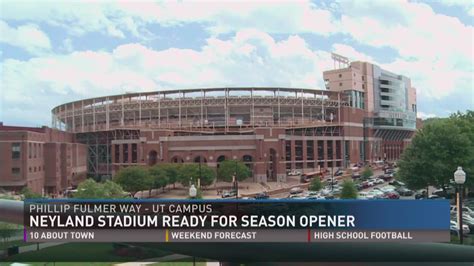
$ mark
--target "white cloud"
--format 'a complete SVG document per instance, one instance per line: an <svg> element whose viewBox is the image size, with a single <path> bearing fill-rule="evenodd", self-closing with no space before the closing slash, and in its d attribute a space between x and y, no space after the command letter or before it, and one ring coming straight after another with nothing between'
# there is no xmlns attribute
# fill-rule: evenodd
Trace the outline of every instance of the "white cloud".
<svg viewBox="0 0 474 266"><path fill-rule="evenodd" d="M72 34L79 35L89 32L101 32L113 37L124 38L126 31L137 37L148 37L149 33L145 26L153 23L157 23L163 26L174 26L194 22L206 25L209 31L215 34L234 32L250 27L270 33L292 33L309 32L327 35L336 32L336 25L330 11L318 8L309 1L222 1L210 2L186 1L166 1L162 2L140 1L108 2L104 1L90 2L69 2L65 3L49 2L8 2L2 3L3 12L1 16L5 19L9 19L42 22L62 27Z"/></svg>
<svg viewBox="0 0 474 266"><path fill-rule="evenodd" d="M126 91L145 91L178 88L213 87L224 86L278 86L315 88L322 87L322 71L329 68L332 64L329 52L311 50L303 39L297 36L292 36L277 42L269 34L250 29L237 32L233 38L225 41L216 37L208 39L206 45L198 50L169 48L164 50L155 50L139 44L120 45L110 52L95 52L91 51L75 52L65 55L51 55L34 58L24 61L8 59L2 63L2 85L4 89L3 102L7 112L19 104L32 113L46 113L53 107L66 101L103 95L122 93ZM25 116L28 124L36 124L32 117ZM10 116L5 119L16 119ZM43 119L43 124L48 120Z"/></svg>
<svg viewBox="0 0 474 266"><path fill-rule="evenodd" d="M435 114L431 113L426 113L418 111L417 113L417 117L423 119L423 120L426 119L430 118L439 117Z"/></svg>
<svg viewBox="0 0 474 266"><path fill-rule="evenodd" d="M391 63L383 65L389 70L400 73L412 78L412 84L419 89L422 97L431 97L439 99L457 90L462 90L468 92L474 90L472 74L474 69L472 63L474 39L473 27L469 25L464 25L459 19L435 13L428 4L402 1L382 1L378 2L356 1L342 1L340 5L342 10L341 27L345 33L350 35L359 43L376 47L391 47L401 56Z"/></svg>
<svg viewBox="0 0 474 266"><path fill-rule="evenodd" d="M0 20L0 42L6 43L12 46L19 47L27 51L32 54L36 54L41 53L47 51L51 49L51 45L50 41L48 37L45 33L41 31L37 25L31 24L22 25L17 27L11 27L4 21Z"/></svg>
<svg viewBox="0 0 474 266"><path fill-rule="evenodd" d="M439 4L440 3L447 6L456 6L461 8L465 10L470 16L474 16L474 4L472 1L468 0L439 0Z"/></svg>

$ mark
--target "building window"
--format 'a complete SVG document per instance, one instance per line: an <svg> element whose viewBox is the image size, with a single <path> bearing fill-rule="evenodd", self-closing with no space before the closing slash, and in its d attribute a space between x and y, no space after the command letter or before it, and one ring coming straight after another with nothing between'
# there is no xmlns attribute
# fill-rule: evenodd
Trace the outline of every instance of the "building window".
<svg viewBox="0 0 474 266"><path fill-rule="evenodd" d="M299 140L296 140L295 143L295 160L298 161L302 161L303 159L303 141ZM300 169L302 168L297 168Z"/></svg>
<svg viewBox="0 0 474 266"><path fill-rule="evenodd" d="M30 166L29 168L29 172L31 173L32 172L32 168Z"/></svg>
<svg viewBox="0 0 474 266"><path fill-rule="evenodd" d="M365 89L365 84L362 84L362 89L366 90Z"/></svg>
<svg viewBox="0 0 474 266"><path fill-rule="evenodd" d="M123 163L128 163L128 153L129 155L128 148L128 144L123 144Z"/></svg>
<svg viewBox="0 0 474 266"><path fill-rule="evenodd" d="M21 155L20 157L21 143L12 143L12 159L20 159Z"/></svg>
<svg viewBox="0 0 474 266"><path fill-rule="evenodd" d="M363 82L365 79L363 75L362 78Z"/></svg>
<svg viewBox="0 0 474 266"><path fill-rule="evenodd" d="M137 163L137 144L132 144L132 163Z"/></svg>
<svg viewBox="0 0 474 266"><path fill-rule="evenodd" d="M20 168L15 167L11 169L12 171L12 175L16 176L20 175Z"/></svg>
<svg viewBox="0 0 474 266"><path fill-rule="evenodd" d="M342 78L342 74L339 74L339 78Z"/></svg>
<svg viewBox="0 0 474 266"><path fill-rule="evenodd" d="M323 141L319 141L317 142L318 156L318 160L324 160L324 150L323 152L324 147L324 143Z"/></svg>
<svg viewBox="0 0 474 266"><path fill-rule="evenodd" d="M342 83L339 83L339 86L342 86Z"/></svg>
<svg viewBox="0 0 474 266"><path fill-rule="evenodd" d="M341 148L341 141L337 140L336 141L336 159L342 159Z"/></svg>
<svg viewBox="0 0 474 266"><path fill-rule="evenodd" d="M28 152L30 160L32 157L32 143L29 143L28 148Z"/></svg>
<svg viewBox="0 0 474 266"><path fill-rule="evenodd" d="M119 144L115 144L114 155L115 159L114 157L114 162L117 163L121 162L119 161L120 157L120 146Z"/></svg>
<svg viewBox="0 0 474 266"><path fill-rule="evenodd" d="M286 162L286 168L287 170L291 170L291 141L287 140L286 142L285 140L285 150L287 164Z"/></svg>
<svg viewBox="0 0 474 266"><path fill-rule="evenodd" d="M327 154L328 160L332 160L333 158L333 142L334 141L331 140L327 141Z"/></svg>
<svg viewBox="0 0 474 266"><path fill-rule="evenodd" d="M307 148L306 146L307 153L307 157L306 159L310 161L314 160L314 144L313 140L308 140L307 143Z"/></svg>

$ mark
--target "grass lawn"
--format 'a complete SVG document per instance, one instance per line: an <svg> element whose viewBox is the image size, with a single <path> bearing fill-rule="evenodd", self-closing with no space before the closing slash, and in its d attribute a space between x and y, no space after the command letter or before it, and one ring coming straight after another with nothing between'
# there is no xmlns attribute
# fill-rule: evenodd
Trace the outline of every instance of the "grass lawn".
<svg viewBox="0 0 474 266"><path fill-rule="evenodd" d="M55 246L39 250L39 251L28 252L12 256L7 259L7 261L16 262L41 262L45 261L68 262L112 262L135 261L148 258L160 257L171 254L170 252L156 249L143 248L144 252L142 258L126 257L118 256L113 253L113 243L70 243L62 245ZM111 265L111 263L101 263L100 265ZM80 263L77 265L84 265L84 263Z"/></svg>
<svg viewBox="0 0 474 266"><path fill-rule="evenodd" d="M463 245L473 245L474 247L474 234L469 234L463 238ZM459 240L458 236L451 235L451 242L449 243L458 244L459 244Z"/></svg>

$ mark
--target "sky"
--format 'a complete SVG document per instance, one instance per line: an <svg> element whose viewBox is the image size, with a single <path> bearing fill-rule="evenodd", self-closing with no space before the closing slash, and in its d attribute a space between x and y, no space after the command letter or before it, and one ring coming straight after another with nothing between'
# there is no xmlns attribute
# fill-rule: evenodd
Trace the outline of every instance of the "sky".
<svg viewBox="0 0 474 266"><path fill-rule="evenodd" d="M390 0L368 1L246 1L126 1L122 2L90 1L48 1L0 0L0 120L9 125L39 126L51 124L51 109L63 103L92 97L132 92L208 87L269 86L325 89L322 72L333 68L331 51L346 56L353 61L368 61L379 65L385 69L411 78L413 86L417 89L418 118L445 117L456 111L474 110L474 50L473 46L474 0L396 1Z"/></svg>

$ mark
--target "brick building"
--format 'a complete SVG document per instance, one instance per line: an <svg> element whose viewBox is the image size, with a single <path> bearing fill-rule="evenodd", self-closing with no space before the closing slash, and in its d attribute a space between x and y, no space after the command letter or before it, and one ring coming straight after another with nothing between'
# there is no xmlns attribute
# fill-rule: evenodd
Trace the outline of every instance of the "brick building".
<svg viewBox="0 0 474 266"><path fill-rule="evenodd" d="M42 194L55 194L62 191L68 187L76 185L79 181L85 179L87 171L87 166L86 162L87 154L87 145L74 142L74 134L45 127L40 128L26 127L6 126L0 123L0 188L11 190L20 190L26 186L33 190L34 192Z"/></svg>

